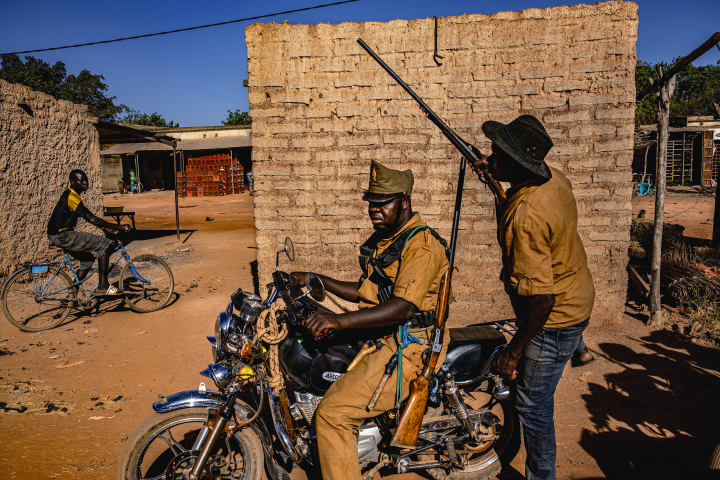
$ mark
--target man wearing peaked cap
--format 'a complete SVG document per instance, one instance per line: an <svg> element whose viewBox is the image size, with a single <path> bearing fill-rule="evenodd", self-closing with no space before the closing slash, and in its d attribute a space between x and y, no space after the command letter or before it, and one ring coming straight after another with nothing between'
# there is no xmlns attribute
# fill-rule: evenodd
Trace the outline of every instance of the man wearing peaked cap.
<svg viewBox="0 0 720 480"><path fill-rule="evenodd" d="M340 314L317 312L304 322L308 332L316 337L330 328L347 337L349 342L367 338L383 344L376 353L364 357L353 370L345 374L328 389L316 412L316 423L319 455L324 480L362 478L358 460L357 429L366 420L396 407L397 368L387 383L374 407L369 409L369 403L389 361L398 348L398 326L407 326L408 332L425 342L432 337L433 317L437 302L440 282L449 265L443 240L421 220L420 213L413 213L411 201L414 179L412 170L393 170L373 160L370 169L369 185L362 198L368 203L368 213L375 232L361 247L360 264L362 272L360 281L342 281L318 274L327 290L345 300L358 303L359 310ZM403 374L401 393L402 401L409 395L409 382L419 375L423 366L421 354L428 346L411 342L403 351ZM437 369L444 361L450 336L446 333ZM302 285L307 272L293 272Z"/></svg>
<svg viewBox="0 0 720 480"><path fill-rule="evenodd" d="M526 454L526 478L555 480L556 445L554 423L554 392L570 357L574 366L582 366L595 360L583 342L582 334L589 321L594 302L594 288L585 251L577 230L578 215L570 181L559 171L548 166L544 159L554 144L540 121L531 115L523 115L506 125L492 120L482 125L483 133L492 141L492 155L481 159L495 180L511 183L506 201L497 206L498 239L502 252L503 267L501 277L517 318L518 330L504 351L495 357L495 365L499 372L517 379L516 404L524 429Z"/></svg>
<svg viewBox="0 0 720 480"><path fill-rule="evenodd" d="M373 160L371 164L369 185L368 189L363 196L363 201L380 202L391 200L403 196L411 196L414 183L414 177L412 171L408 169L403 171L395 170L388 168Z"/></svg>

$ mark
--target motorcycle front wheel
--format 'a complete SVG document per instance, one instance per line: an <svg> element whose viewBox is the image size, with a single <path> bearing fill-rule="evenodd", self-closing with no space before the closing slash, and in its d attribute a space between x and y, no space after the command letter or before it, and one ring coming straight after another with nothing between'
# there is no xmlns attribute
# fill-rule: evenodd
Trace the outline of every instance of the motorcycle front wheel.
<svg viewBox="0 0 720 480"><path fill-rule="evenodd" d="M208 419L207 408L190 408L164 414L154 413L144 420L127 439L118 463L118 480L162 479L187 480L199 451L192 449L196 439ZM264 455L261 442L255 433L248 427L229 437L223 433L212 452L204 471L208 478L259 480L264 476Z"/></svg>

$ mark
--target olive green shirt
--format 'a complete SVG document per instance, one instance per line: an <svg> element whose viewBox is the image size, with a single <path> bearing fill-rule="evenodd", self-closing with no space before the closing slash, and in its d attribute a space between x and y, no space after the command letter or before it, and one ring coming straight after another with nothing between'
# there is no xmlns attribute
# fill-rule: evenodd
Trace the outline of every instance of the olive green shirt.
<svg viewBox="0 0 720 480"><path fill-rule="evenodd" d="M545 325L549 328L561 328L579 323L589 318L593 307L595 295L593 281L588 267L586 254L577 229L578 218L577 207L570 181L558 170L551 168L552 179L539 185L533 181L513 186L507 193L507 198L498 227L498 238L502 253L503 267L501 277L507 294L525 296L555 294L555 304Z"/></svg>

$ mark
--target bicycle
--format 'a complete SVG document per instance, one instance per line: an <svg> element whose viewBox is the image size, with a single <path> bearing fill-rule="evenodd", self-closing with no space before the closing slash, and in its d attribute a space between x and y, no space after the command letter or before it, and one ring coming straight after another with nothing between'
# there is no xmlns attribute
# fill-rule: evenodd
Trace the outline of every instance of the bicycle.
<svg viewBox="0 0 720 480"><path fill-rule="evenodd" d="M96 296L94 292L98 284L89 292L80 288L86 282L98 271L98 265L81 281L78 277L67 251L51 245L50 250L63 250L64 254L62 261L43 263L24 262L20 269L9 276L0 288L0 302L4 314L11 323L23 331L34 332L50 329L59 325L65 320L72 309L76 307L82 311L90 310L98 304L100 296ZM163 259L151 254L142 254L131 259L121 242L117 241L112 253L121 252L108 268L108 278L122 260L126 261L120 273L119 284L121 295L130 309L140 313L154 312L166 306L174 292L174 278L169 266ZM62 270L67 263L75 282Z"/></svg>

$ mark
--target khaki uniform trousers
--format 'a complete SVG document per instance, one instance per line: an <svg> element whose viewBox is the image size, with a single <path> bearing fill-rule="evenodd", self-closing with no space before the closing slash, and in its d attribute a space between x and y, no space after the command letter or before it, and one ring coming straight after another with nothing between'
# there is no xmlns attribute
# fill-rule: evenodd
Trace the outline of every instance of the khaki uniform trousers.
<svg viewBox="0 0 720 480"><path fill-rule="evenodd" d="M374 409L368 413L366 408L384 373L385 366L397 349L395 337L390 337L379 351L367 356L350 372L344 375L330 387L316 411L316 430L321 469L324 480L362 480L358 457L357 436L359 427L366 419L375 417L395 407L398 369L396 368L386 385ZM421 355L428 348L427 344L411 343L403 352L403 368L402 401L409 396L409 383L421 373L423 366ZM446 328L441 354L436 367L437 372L445 359L449 340L449 333ZM413 329L409 332L419 337L426 331Z"/></svg>

